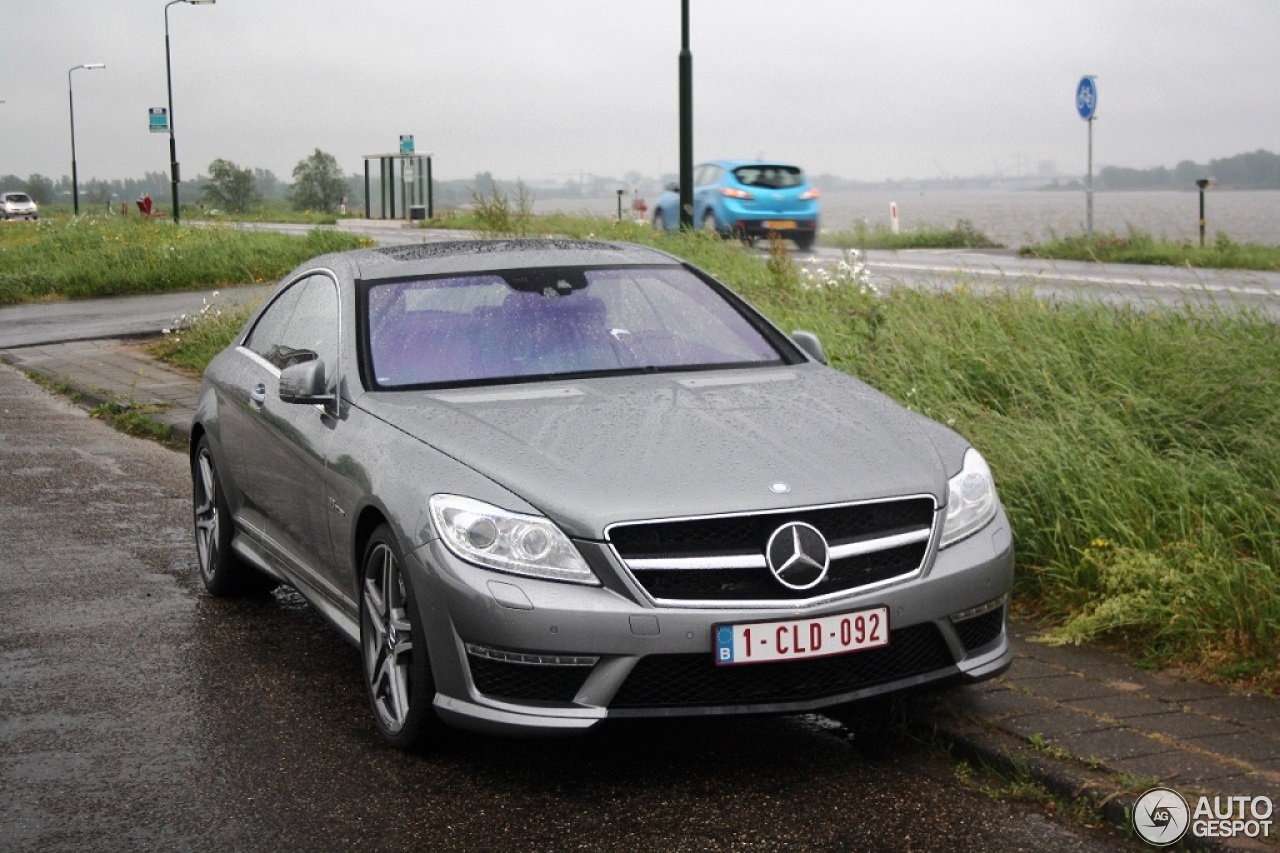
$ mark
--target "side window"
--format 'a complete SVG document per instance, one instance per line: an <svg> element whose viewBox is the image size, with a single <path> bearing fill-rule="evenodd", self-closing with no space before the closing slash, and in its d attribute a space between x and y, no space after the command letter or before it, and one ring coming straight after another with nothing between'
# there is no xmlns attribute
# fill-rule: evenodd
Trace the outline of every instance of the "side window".
<svg viewBox="0 0 1280 853"><path fill-rule="evenodd" d="M294 285L285 290L274 299L259 318L247 337L244 346L261 356L269 359L268 353L273 345L282 338L283 332L288 323L302 291L298 286Z"/></svg>
<svg viewBox="0 0 1280 853"><path fill-rule="evenodd" d="M339 350L339 311L336 285L328 276L317 274L300 280L292 285L277 298L262 316L246 340L246 346L279 369L318 358L324 361L329 379L335 375Z"/></svg>

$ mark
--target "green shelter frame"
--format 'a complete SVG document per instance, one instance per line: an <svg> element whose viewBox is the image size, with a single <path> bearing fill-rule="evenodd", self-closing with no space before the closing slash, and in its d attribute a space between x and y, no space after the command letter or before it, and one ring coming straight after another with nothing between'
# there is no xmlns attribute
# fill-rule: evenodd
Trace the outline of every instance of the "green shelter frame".
<svg viewBox="0 0 1280 853"><path fill-rule="evenodd" d="M395 154L363 155L364 169L365 219L434 219L432 164L432 154ZM378 165L378 216L373 215L372 165L375 160Z"/></svg>

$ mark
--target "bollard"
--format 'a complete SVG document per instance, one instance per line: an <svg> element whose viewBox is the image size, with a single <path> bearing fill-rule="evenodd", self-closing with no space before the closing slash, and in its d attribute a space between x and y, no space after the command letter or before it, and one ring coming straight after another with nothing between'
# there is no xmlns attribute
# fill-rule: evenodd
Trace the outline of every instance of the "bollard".
<svg viewBox="0 0 1280 853"><path fill-rule="evenodd" d="M890 221L891 233L896 234L900 233L900 228L898 212L898 208L895 202L890 202Z"/></svg>
<svg viewBox="0 0 1280 853"><path fill-rule="evenodd" d="M1204 247L1205 243L1206 225L1205 202L1205 190L1211 183L1211 179L1199 179L1195 182L1199 189L1199 236L1200 246Z"/></svg>

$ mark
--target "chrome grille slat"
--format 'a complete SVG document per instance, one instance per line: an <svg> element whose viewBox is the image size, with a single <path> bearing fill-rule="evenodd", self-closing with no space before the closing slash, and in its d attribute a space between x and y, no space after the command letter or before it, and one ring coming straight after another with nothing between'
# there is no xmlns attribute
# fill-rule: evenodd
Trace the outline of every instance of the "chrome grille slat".
<svg viewBox="0 0 1280 853"><path fill-rule="evenodd" d="M795 604L825 600L917 573L923 566L933 534L937 508L932 497L925 495L892 500L768 511L756 513L623 523L610 527L605 534L616 555L639 586L657 603L691 606L763 605L773 603ZM773 578L764 553L770 534L791 521L804 521L822 532L830 545L831 568L826 579L815 587L800 591L786 588Z"/></svg>

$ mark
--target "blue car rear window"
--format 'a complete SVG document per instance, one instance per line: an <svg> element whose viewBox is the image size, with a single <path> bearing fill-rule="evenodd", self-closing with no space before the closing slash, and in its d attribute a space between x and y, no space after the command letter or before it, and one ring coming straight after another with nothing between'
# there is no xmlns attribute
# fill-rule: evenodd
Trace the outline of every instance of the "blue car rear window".
<svg viewBox="0 0 1280 853"><path fill-rule="evenodd" d="M798 168L793 166L771 165L754 165L738 167L733 172L735 178L741 185L772 189L784 189L798 187L805 183L804 173Z"/></svg>

